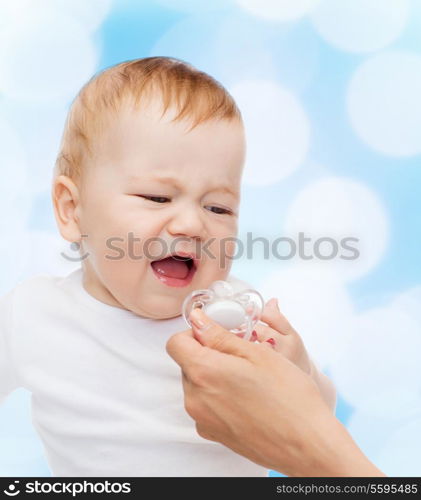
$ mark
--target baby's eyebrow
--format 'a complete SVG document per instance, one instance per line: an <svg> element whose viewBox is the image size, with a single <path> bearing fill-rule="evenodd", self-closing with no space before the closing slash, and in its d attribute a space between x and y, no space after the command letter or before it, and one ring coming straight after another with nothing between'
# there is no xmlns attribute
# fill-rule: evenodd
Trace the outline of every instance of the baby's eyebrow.
<svg viewBox="0 0 421 500"><path fill-rule="evenodd" d="M226 192L236 197L239 195L238 191L234 190L227 186L222 186L211 189L211 191L215 191Z"/></svg>

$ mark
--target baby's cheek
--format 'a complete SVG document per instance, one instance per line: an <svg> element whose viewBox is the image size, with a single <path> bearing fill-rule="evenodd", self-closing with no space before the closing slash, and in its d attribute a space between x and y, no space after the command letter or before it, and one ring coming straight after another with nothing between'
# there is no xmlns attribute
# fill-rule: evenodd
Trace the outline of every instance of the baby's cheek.
<svg viewBox="0 0 421 500"><path fill-rule="evenodd" d="M236 252L237 248L237 239L236 237L232 237L228 239L227 240L226 249L226 253L227 257L232 258L233 258Z"/></svg>
<svg viewBox="0 0 421 500"><path fill-rule="evenodd" d="M233 236L227 237L216 240L212 245L208 247L209 250L205 256L214 262L220 269L225 269L229 266L236 254L236 238Z"/></svg>

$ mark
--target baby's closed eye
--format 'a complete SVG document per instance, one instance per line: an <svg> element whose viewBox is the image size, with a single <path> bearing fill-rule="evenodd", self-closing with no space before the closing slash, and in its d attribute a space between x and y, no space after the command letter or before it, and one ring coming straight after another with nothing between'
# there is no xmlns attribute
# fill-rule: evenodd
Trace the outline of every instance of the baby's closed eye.
<svg viewBox="0 0 421 500"><path fill-rule="evenodd" d="M140 195L141 194L135 196L150 200L157 203L165 203L171 201L169 198L161 196L156 196Z"/></svg>
<svg viewBox="0 0 421 500"><path fill-rule="evenodd" d="M149 200L156 203L161 203L161 204L169 202L171 202L171 199L167 197L162 196L158 196L144 195L138 194L135 196L140 197ZM225 215L225 214L229 215L233 214L232 210L231 210L227 208L216 206L205 206L208 210L214 213L221 215Z"/></svg>

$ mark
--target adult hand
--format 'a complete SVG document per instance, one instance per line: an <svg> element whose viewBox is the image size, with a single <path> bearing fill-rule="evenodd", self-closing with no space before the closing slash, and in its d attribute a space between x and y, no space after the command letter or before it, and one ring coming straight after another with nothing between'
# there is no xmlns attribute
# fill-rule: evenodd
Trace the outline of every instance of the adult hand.
<svg viewBox="0 0 421 500"><path fill-rule="evenodd" d="M276 298L271 298L264 306L261 316L261 321L256 324L255 329L255 334L253 338L261 342L268 342L273 346L274 350L281 353L306 373L310 374L312 370L312 365L304 344L300 336L281 312Z"/></svg>
<svg viewBox="0 0 421 500"><path fill-rule="evenodd" d="M300 368L314 380L321 394L323 399L334 414L336 406L336 391L330 379L321 371L317 367L308 354L303 341L301 337L281 312L276 298L271 298L265 305L261 317L262 322L258 322L255 326L251 340L256 340L260 342L269 342L273 349L281 354Z"/></svg>
<svg viewBox="0 0 421 500"><path fill-rule="evenodd" d="M223 444L238 453L259 464L291 476L379 476L383 475L363 454L342 425L332 414L322 399L315 383L310 377L286 358L273 350L267 343L255 344L232 335L210 319L201 310L197 309L189 316L195 327L170 337L166 350L181 367L186 411L196 422L196 427L200 436Z"/></svg>

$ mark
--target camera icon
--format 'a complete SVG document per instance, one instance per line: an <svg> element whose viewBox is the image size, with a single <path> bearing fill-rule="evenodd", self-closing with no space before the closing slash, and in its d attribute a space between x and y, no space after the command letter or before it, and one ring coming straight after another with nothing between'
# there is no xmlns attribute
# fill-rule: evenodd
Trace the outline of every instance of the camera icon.
<svg viewBox="0 0 421 500"><path fill-rule="evenodd" d="M20 491L14 483L19 484L19 480L17 480L13 483L9 484L8 488L4 490L4 493L9 496L15 496L19 494L20 492Z"/></svg>
<svg viewBox="0 0 421 500"><path fill-rule="evenodd" d="M65 252L61 252L60 255L67 260L73 262L79 262L85 259L89 256L89 252L88 252L83 255L77 254L78 255L73 257L69 255L68 256ZM79 252L81 246L79 242L72 242L70 246L70 249L75 252ZM86 234L82 234L81 237L85 238L89 236Z"/></svg>

